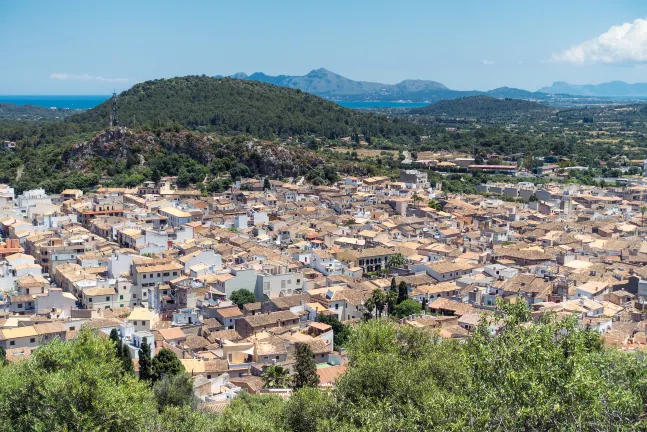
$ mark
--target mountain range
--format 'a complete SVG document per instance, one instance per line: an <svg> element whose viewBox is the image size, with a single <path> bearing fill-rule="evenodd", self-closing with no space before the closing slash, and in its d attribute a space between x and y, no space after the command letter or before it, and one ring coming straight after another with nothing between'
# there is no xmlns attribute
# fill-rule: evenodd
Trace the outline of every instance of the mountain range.
<svg viewBox="0 0 647 432"><path fill-rule="evenodd" d="M614 81L595 85L593 84L576 85L561 81L558 81L549 86L543 88L538 91L551 94L562 94L577 95L597 97L617 97L634 98L647 97L647 83L639 83L631 84L621 81Z"/></svg>
<svg viewBox="0 0 647 432"><path fill-rule="evenodd" d="M230 76L238 79L264 82L283 87L298 89L336 102L357 101L404 101L433 103L444 100L483 95L498 98L521 99L546 102L558 105L575 101L576 104L607 103L614 99L632 99L647 97L647 83L630 84L620 81L616 81L594 85L575 85L560 81L534 92L516 88L502 87L486 91L473 90L469 91L454 90L436 81L415 79L408 79L395 84L387 84L353 80L323 68L313 70L302 76L281 75L273 76L258 71L250 75L241 72ZM595 101L591 98L603 98Z"/></svg>
<svg viewBox="0 0 647 432"><path fill-rule="evenodd" d="M297 89L334 101L388 101L405 100L415 102L427 102L432 103L437 101L471 96L484 95L500 98L507 98L540 100L544 101L549 99L549 95L543 93L531 92L519 89L503 87L484 92L480 91L465 91L453 90L438 82L429 80L408 79L395 84L387 84L363 81L355 81L323 68L313 70L302 76L295 76L285 75L271 76L261 72L257 72L250 75L243 73L236 73L230 77L238 79L264 82L279 86Z"/></svg>

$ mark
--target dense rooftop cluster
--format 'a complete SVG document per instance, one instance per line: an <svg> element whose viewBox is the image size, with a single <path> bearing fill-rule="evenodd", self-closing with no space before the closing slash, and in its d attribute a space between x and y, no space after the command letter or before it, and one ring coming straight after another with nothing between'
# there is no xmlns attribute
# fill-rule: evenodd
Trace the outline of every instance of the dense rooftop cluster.
<svg viewBox="0 0 647 432"><path fill-rule="evenodd" d="M393 321L409 329L428 330L447 341L469 341L484 322L493 336L506 327L499 310L504 305L526 304L533 320L540 321L544 316L575 317L578 326L599 332L603 343L631 352L647 346L645 303L647 295L647 244L644 240L647 186L638 182L624 187L606 188L576 185L483 183L477 187L489 196L444 193L441 182L431 185L425 172L402 170L398 182L385 177L345 177L331 186L315 186L300 177L290 182L250 179L235 182L229 190L205 197L197 190L180 188L172 176L134 188L100 188L88 194L71 188L53 196L37 189L17 195L9 185L0 187L0 280L1 300L0 343L9 362L21 362L52 341L74 341L87 327L106 337L113 334L128 352L136 375L141 372L143 345L152 358L170 349L193 380L193 390L201 408L220 412L244 393L268 393L291 397L290 376L299 376L298 351L307 344L322 389L332 389L351 366L345 347L349 330L362 321ZM276 376L279 365L287 376Z"/></svg>

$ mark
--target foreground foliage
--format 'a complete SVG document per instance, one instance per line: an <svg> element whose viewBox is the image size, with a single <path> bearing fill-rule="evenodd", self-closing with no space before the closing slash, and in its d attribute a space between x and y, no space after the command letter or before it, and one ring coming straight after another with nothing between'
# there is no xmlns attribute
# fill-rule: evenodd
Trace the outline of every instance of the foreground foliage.
<svg viewBox="0 0 647 432"><path fill-rule="evenodd" d="M331 392L307 385L297 390L287 402L275 396L239 396L221 415L199 412L191 395L190 378L181 373L165 375L154 387L124 372L113 341L82 330L77 340L69 342L54 341L37 350L30 359L0 367L0 431L26 430L107 431L131 430L150 431L424 431L537 431L646 430L641 420L647 398L647 366L643 356L603 347L598 334L588 329L579 328L574 318L559 319L555 316L546 316L541 323L531 323L526 306L505 306L496 324L503 325L494 337L490 330L494 323L485 320L466 343L445 340L432 333L382 320L370 320L353 329L346 344L350 361L348 370Z"/></svg>

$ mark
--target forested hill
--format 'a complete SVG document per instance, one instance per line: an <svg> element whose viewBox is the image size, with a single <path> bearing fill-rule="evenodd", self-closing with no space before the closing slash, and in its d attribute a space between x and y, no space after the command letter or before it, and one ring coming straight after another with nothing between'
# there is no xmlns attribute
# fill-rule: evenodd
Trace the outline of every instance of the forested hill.
<svg viewBox="0 0 647 432"><path fill-rule="evenodd" d="M474 96L441 101L421 108L410 111L414 114L428 115L448 117L469 117L490 119L495 118L506 118L531 114L547 114L553 111L553 108L539 103L516 99L500 99L487 96Z"/></svg>
<svg viewBox="0 0 647 432"><path fill-rule="evenodd" d="M356 112L302 91L280 87L265 83L227 78L213 78L205 76L189 76L176 78L147 81L136 85L118 96L118 116L120 125L153 129L174 124L179 128L186 128L224 133L247 133L259 137L313 134L320 137L335 138L361 133L373 137L418 136L422 131L420 127L402 120L390 120L385 117ZM102 127L108 124L111 101L107 101L97 107L72 117L71 121L79 123L91 123Z"/></svg>
<svg viewBox="0 0 647 432"><path fill-rule="evenodd" d="M29 105L18 105L0 102L0 120L34 121L49 120L57 120L71 115L76 111L68 109L48 108L39 106Z"/></svg>

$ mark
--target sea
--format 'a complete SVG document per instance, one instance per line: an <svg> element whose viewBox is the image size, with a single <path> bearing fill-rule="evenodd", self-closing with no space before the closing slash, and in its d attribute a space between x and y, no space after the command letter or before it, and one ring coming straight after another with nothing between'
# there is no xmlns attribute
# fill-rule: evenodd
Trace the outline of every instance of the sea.
<svg viewBox="0 0 647 432"><path fill-rule="evenodd" d="M0 103L8 103L18 105L31 105L40 106L48 108L88 109L90 109L100 104L111 97L108 95L41 95L6 96L0 95ZM420 103L396 101L382 101L378 102L362 101L350 101L346 102L335 102L347 108L360 109L391 108L414 108L426 106L429 103Z"/></svg>
<svg viewBox="0 0 647 432"><path fill-rule="evenodd" d="M107 95L16 95L6 96L0 95L0 103L8 103L18 105L31 105L40 106L48 108L89 109L100 104L111 97Z"/></svg>

